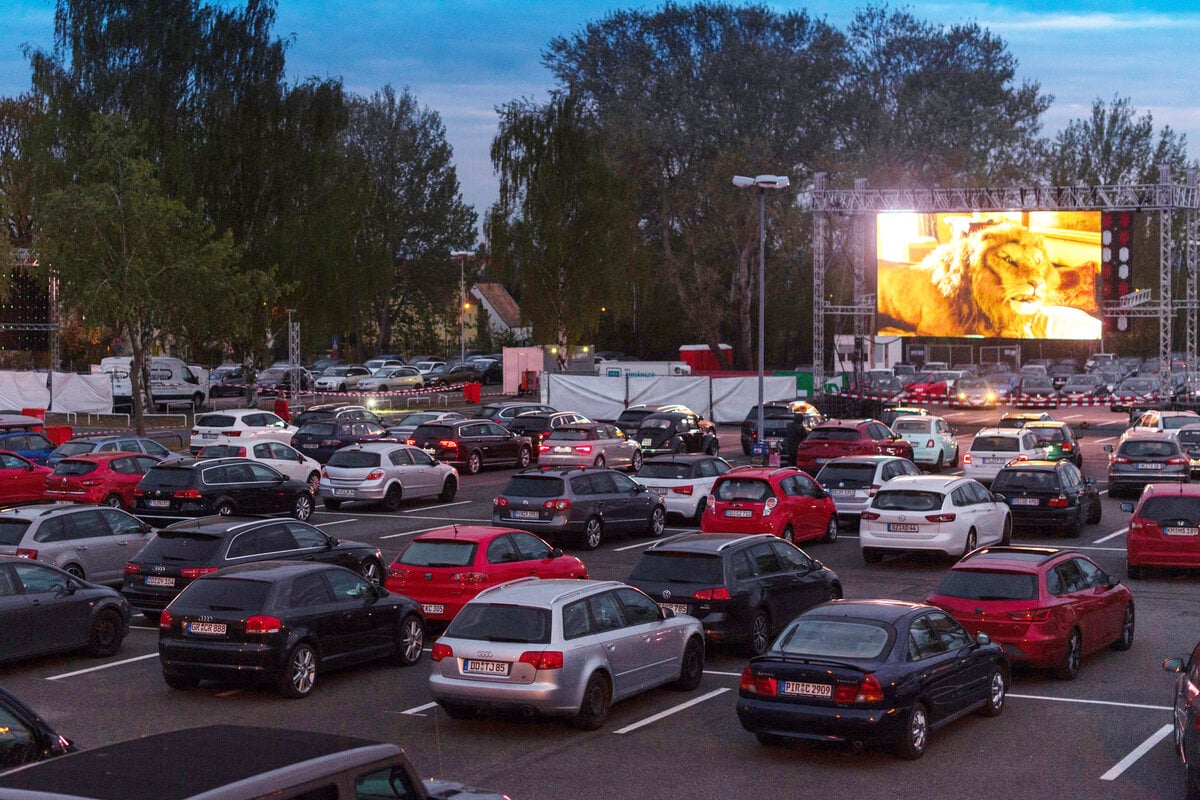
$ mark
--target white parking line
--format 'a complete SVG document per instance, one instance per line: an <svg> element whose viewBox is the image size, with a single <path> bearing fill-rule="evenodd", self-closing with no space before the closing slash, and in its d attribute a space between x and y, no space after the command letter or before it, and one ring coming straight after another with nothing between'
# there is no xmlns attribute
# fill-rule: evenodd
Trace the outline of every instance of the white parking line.
<svg viewBox="0 0 1200 800"><path fill-rule="evenodd" d="M439 525L433 527L400 533L384 535L379 537L381 539L388 539L415 535L426 532L440 529L447 526L443 525Z"/></svg>
<svg viewBox="0 0 1200 800"><path fill-rule="evenodd" d="M712 670L705 670L703 674L713 675L735 677L741 678L741 673L729 672L718 671Z"/></svg>
<svg viewBox="0 0 1200 800"><path fill-rule="evenodd" d="M422 712L429 710L437 706L437 702L431 702L399 712L385 712L388 713L397 713L405 715L425 716Z"/></svg>
<svg viewBox="0 0 1200 800"><path fill-rule="evenodd" d="M1092 705L1098 705L1161 711L1169 711L1173 710L1171 706L1162 706L1121 702L1048 696L1028 695L1009 693L1008 696L1013 698L1037 700Z"/></svg>
<svg viewBox="0 0 1200 800"><path fill-rule="evenodd" d="M614 734L624 734L653 723L661 719L730 691L728 688L720 688L681 704L615 731Z"/></svg>
<svg viewBox="0 0 1200 800"><path fill-rule="evenodd" d="M1062 416L1060 421L1064 421L1082 418L1083 414L1074 414L1072 415Z"/></svg>
<svg viewBox="0 0 1200 800"><path fill-rule="evenodd" d="M1099 778L1104 781L1113 781L1151 749L1155 745L1164 738L1172 733L1173 726L1167 723L1143 742L1118 763Z"/></svg>
<svg viewBox="0 0 1200 800"><path fill-rule="evenodd" d="M451 517L447 515L440 516L415 516L410 519L416 519L436 521L441 521L444 525L473 523L490 524L492 521L491 517L485 518L473 518ZM423 511L427 509L420 509Z"/></svg>
<svg viewBox="0 0 1200 800"><path fill-rule="evenodd" d="M641 542L634 544L612 549L615 552L621 552L634 549L643 548L643 549L648 548L656 542Z"/></svg>
<svg viewBox="0 0 1200 800"><path fill-rule="evenodd" d="M1129 527L1125 527L1117 530L1108 535L1094 541L1093 544L1099 544L1127 533Z"/></svg>
<svg viewBox="0 0 1200 800"><path fill-rule="evenodd" d="M158 652L144 655L89 668L47 677L46 680L57 680L106 669L131 663L152 658L158 658Z"/></svg>
<svg viewBox="0 0 1200 800"><path fill-rule="evenodd" d="M460 501L431 507L425 507L407 510L400 512L406 514L415 513L419 511L434 511L442 509L471 503L476 501Z"/></svg>
<svg viewBox="0 0 1200 800"><path fill-rule="evenodd" d="M333 525L349 523L358 521L357 517L352 518L319 523L314 526L319 527L323 527Z"/></svg>

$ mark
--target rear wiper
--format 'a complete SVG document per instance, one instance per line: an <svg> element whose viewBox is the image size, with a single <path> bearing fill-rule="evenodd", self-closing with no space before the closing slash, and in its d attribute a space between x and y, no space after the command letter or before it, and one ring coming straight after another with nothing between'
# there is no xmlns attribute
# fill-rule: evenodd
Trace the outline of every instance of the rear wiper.
<svg viewBox="0 0 1200 800"><path fill-rule="evenodd" d="M535 640L519 637L511 637L491 636L486 638L486 640L491 642L508 643L533 643Z"/></svg>
<svg viewBox="0 0 1200 800"><path fill-rule="evenodd" d="M810 664L818 664L834 666L863 671L865 670L860 664L832 659L809 656L803 656L792 654L787 654L777 651L768 651L763 655L771 655L788 662L796 662Z"/></svg>
<svg viewBox="0 0 1200 800"><path fill-rule="evenodd" d="M243 611L246 610L242 607L235 606L217 605L209 605L209 609L215 611Z"/></svg>

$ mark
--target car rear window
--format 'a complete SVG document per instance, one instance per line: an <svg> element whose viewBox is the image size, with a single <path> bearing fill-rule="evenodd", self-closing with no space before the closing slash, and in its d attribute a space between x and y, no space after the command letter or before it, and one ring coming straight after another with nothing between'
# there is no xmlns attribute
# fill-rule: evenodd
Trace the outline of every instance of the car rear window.
<svg viewBox="0 0 1200 800"><path fill-rule="evenodd" d="M84 441L69 441L62 444L54 451L53 455L57 457L66 457L93 452L96 447L96 443Z"/></svg>
<svg viewBox="0 0 1200 800"><path fill-rule="evenodd" d="M22 540L26 531L30 525L29 521L21 519L0 519L0 545L14 546L19 544Z"/></svg>
<svg viewBox="0 0 1200 800"><path fill-rule="evenodd" d="M861 436L857 429L849 428L816 428L806 437L810 441L836 441L847 442L860 440Z"/></svg>
<svg viewBox="0 0 1200 800"><path fill-rule="evenodd" d="M721 557L705 553L661 552L645 552L635 564L630 574L630 581L642 581L704 584L709 586L722 585L724 581Z"/></svg>
<svg viewBox="0 0 1200 800"><path fill-rule="evenodd" d="M319 437L330 436L335 433L337 426L335 422L331 421L329 422L308 422L302 425L296 434L299 436L310 436Z"/></svg>
<svg viewBox="0 0 1200 800"><path fill-rule="evenodd" d="M224 539L222 536L199 534L193 531L174 531L164 528L149 540L138 555L138 561L165 564L200 564L214 561Z"/></svg>
<svg viewBox="0 0 1200 800"><path fill-rule="evenodd" d="M675 479L685 479L689 477L690 468L688 464L672 462L644 462L642 467L637 473L637 477L642 478Z"/></svg>
<svg viewBox="0 0 1200 800"><path fill-rule="evenodd" d="M217 444L204 446L197 457L206 458L244 457L244 447L225 444Z"/></svg>
<svg viewBox="0 0 1200 800"><path fill-rule="evenodd" d="M548 608L515 605L471 602L467 604L452 621L446 631L445 637L498 642L539 643L549 643L551 631L551 612Z"/></svg>
<svg viewBox="0 0 1200 800"><path fill-rule="evenodd" d="M1037 598L1037 575L1028 573L958 569L949 571L936 592L940 595L975 600L1031 600Z"/></svg>
<svg viewBox="0 0 1200 800"><path fill-rule="evenodd" d="M139 487L149 489L158 489L171 490L189 487L193 481L195 473L192 469L164 466L158 466L150 469L142 478L139 483Z"/></svg>
<svg viewBox="0 0 1200 800"><path fill-rule="evenodd" d="M426 567L462 567L474 564L477 542L461 540L418 540L412 542L406 550L398 557L397 562L406 565Z"/></svg>
<svg viewBox="0 0 1200 800"><path fill-rule="evenodd" d="M57 476L80 476L88 474L94 471L98 468L98 464L90 461L76 460L65 460L58 463L55 468L53 474Z"/></svg>
<svg viewBox="0 0 1200 800"><path fill-rule="evenodd" d="M944 495L940 492L909 490L881 490L872 501L872 507L879 510L928 511L941 509L944 501Z"/></svg>
<svg viewBox="0 0 1200 800"><path fill-rule="evenodd" d="M1059 491L1058 480L1054 472L1047 470L1037 470L1004 468L1000 471L994 480L991 487L993 491L1001 492L1006 490L1037 491Z"/></svg>
<svg viewBox="0 0 1200 800"><path fill-rule="evenodd" d="M510 496L544 498L559 497L563 495L565 491L563 479L555 476L525 475L518 475L510 477L501 494Z"/></svg>
<svg viewBox="0 0 1200 800"><path fill-rule="evenodd" d="M1139 517L1152 520L1160 524L1169 523L1174 526L1184 521L1188 522L1189 526L1200 524L1200 497L1151 497L1146 500L1137 513Z"/></svg>
<svg viewBox="0 0 1200 800"><path fill-rule="evenodd" d="M1028 427L1027 430L1030 430L1035 436L1039 443L1059 443L1065 441L1066 437L1064 431L1060 428L1055 427L1051 428L1040 428Z"/></svg>
<svg viewBox="0 0 1200 800"><path fill-rule="evenodd" d="M438 414L435 412L421 412L407 415L400 420L399 425L410 426L418 426L428 421L435 419Z"/></svg>
<svg viewBox="0 0 1200 800"><path fill-rule="evenodd" d="M666 430L673 426L673 420L666 418L645 418L641 422L638 428L650 430Z"/></svg>
<svg viewBox="0 0 1200 800"><path fill-rule="evenodd" d="M883 625L866 621L807 619L795 620L780 636L770 650L790 655L872 660L879 660L886 651L892 636L889 628Z"/></svg>
<svg viewBox="0 0 1200 800"><path fill-rule="evenodd" d="M973 440L970 450L975 451L1000 452L1017 452L1019 448L1019 441L1017 437L1003 436L978 436Z"/></svg>
<svg viewBox="0 0 1200 800"><path fill-rule="evenodd" d="M1181 444L1187 446L1196 445L1200 445L1200 429L1194 430L1182 430L1177 434L1177 438Z"/></svg>
<svg viewBox="0 0 1200 800"><path fill-rule="evenodd" d="M922 420L897 420L891 426L893 430L896 434L912 433L921 434L928 433L930 429L930 422Z"/></svg>
<svg viewBox="0 0 1200 800"><path fill-rule="evenodd" d="M1162 441L1150 441L1134 439L1130 439L1122 443L1118 449L1119 454L1128 457L1167 457L1178 455L1179 451L1174 442Z"/></svg>
<svg viewBox="0 0 1200 800"><path fill-rule="evenodd" d="M584 429L561 428L554 431L547 437L547 441L557 440L558 441L582 441L592 438L592 431Z"/></svg>
<svg viewBox="0 0 1200 800"><path fill-rule="evenodd" d="M379 466L381 462L381 454L376 451L352 450L338 450L328 459L327 466L345 468L373 468Z"/></svg>
<svg viewBox="0 0 1200 800"><path fill-rule="evenodd" d="M205 414L196 419L196 427L204 427L227 428L236 426L236 418L226 414Z"/></svg>
<svg viewBox="0 0 1200 800"><path fill-rule="evenodd" d="M549 419L545 418L536 418L524 419L518 418L511 423L510 428L513 432L518 434L535 433L542 433L551 429L551 423Z"/></svg>
<svg viewBox="0 0 1200 800"><path fill-rule="evenodd" d="M172 612L204 612L213 610L254 613L262 610L273 585L266 581L237 578L202 578L189 584L172 603Z"/></svg>
<svg viewBox="0 0 1200 800"><path fill-rule="evenodd" d="M1200 422L1200 418L1189 415L1182 415L1178 416L1170 416L1162 418L1163 426L1163 430L1176 430L1186 425Z"/></svg>
<svg viewBox="0 0 1200 800"><path fill-rule="evenodd" d="M455 440L455 430L452 426L437 424L422 424L413 431L413 437L419 441L450 440Z"/></svg>
<svg viewBox="0 0 1200 800"><path fill-rule="evenodd" d="M718 500L729 501L734 500L757 501L764 501L773 496L773 492L769 483L763 480L748 478L731 478L716 482L714 494Z"/></svg>
<svg viewBox="0 0 1200 800"><path fill-rule="evenodd" d="M825 487L850 488L865 488L871 486L877 467L873 464L848 464L828 464L822 467L815 478Z"/></svg>

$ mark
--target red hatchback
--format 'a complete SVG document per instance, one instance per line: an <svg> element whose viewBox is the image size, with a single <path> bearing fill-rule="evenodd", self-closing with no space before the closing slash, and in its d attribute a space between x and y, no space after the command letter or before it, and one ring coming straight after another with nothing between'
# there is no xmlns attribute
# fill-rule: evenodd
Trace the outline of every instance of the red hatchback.
<svg viewBox="0 0 1200 800"><path fill-rule="evenodd" d="M1136 507L1129 503L1122 504L1122 510L1133 512L1126 537L1127 563L1127 576L1132 579L1142 578L1146 566L1200 567L1200 485L1192 483L1177 484L1151 483L1144 490Z"/></svg>
<svg viewBox="0 0 1200 800"><path fill-rule="evenodd" d="M420 604L427 621L446 623L453 619L463 606L485 588L522 577L588 579L587 567L577 558L563 553L533 534L508 528L481 526L449 526L422 533L414 538L389 567L385 585L388 590L413 598Z"/></svg>
<svg viewBox="0 0 1200 800"><path fill-rule="evenodd" d="M1082 657L1107 647L1122 651L1130 649L1134 637L1135 613L1131 593L1116 577L1108 575L1091 559L1074 550L1033 547L1000 546L977 549L956 562L927 602L943 608L973 635L982 631L1004 647L1011 661L1053 670L1060 679L1073 680L1079 672Z"/></svg>
<svg viewBox="0 0 1200 800"><path fill-rule="evenodd" d="M36 464L13 452L0 450L0 505L41 501L45 479L53 472L50 468Z"/></svg>
<svg viewBox="0 0 1200 800"><path fill-rule="evenodd" d="M103 504L118 508L133 509L135 487L150 468L162 461L159 457L143 453L124 452L106 453L83 454L63 459L44 480L43 498L47 500Z"/></svg>
<svg viewBox="0 0 1200 800"><path fill-rule="evenodd" d="M788 541L819 539L828 542L836 540L838 533L836 507L829 493L813 478L802 470L792 467L772 468L738 467L717 478L710 493L701 521L701 531L707 533L772 534Z"/></svg>
<svg viewBox="0 0 1200 800"><path fill-rule="evenodd" d="M794 463L797 467L816 473L822 466L835 458L846 456L877 455L891 455L913 460L913 449L911 444L902 437L898 436L886 425L875 419L827 421L814 428L798 446Z"/></svg>

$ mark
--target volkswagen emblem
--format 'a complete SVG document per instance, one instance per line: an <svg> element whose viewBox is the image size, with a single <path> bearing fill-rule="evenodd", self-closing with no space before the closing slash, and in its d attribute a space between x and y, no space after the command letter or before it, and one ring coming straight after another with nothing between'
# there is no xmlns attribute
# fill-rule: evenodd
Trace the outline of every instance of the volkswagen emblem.
<svg viewBox="0 0 1200 800"><path fill-rule="evenodd" d="M663 590L661 595L664 600L668 600L672 597L672 592L668 589Z"/></svg>

